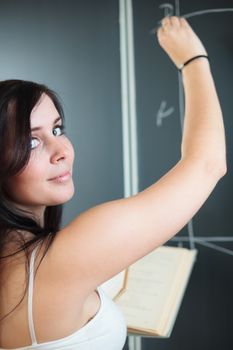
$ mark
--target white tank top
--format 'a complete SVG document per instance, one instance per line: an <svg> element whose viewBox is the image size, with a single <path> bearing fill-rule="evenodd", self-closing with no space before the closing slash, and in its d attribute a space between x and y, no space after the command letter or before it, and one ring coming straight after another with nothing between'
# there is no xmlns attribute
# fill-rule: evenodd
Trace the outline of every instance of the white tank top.
<svg viewBox="0 0 233 350"><path fill-rule="evenodd" d="M97 289L101 303L100 308L96 315L86 324L82 328L68 336L52 341L40 343L37 343L33 320L32 313L33 284L34 276L34 264L35 256L38 246L32 252L30 260L29 278L28 301L28 313L29 327L32 344L26 347L14 348L14 350L28 350L32 349L45 350L54 349L58 350L62 349L67 350L122 350L126 341L127 331L126 323L120 310L114 302L104 292L99 286ZM10 350L6 349L0 348L0 350Z"/></svg>

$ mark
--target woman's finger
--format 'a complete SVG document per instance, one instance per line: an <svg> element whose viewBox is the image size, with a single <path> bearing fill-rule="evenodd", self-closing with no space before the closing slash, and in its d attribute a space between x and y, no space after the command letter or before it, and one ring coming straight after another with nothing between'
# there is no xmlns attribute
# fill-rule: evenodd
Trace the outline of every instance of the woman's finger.
<svg viewBox="0 0 233 350"><path fill-rule="evenodd" d="M172 26L176 27L180 26L181 22L180 24L180 20L179 17L175 16L171 16L173 17L170 17L170 22Z"/></svg>
<svg viewBox="0 0 233 350"><path fill-rule="evenodd" d="M170 18L171 17L167 16L163 18L161 22L162 23L162 27L170 26L171 24Z"/></svg>
<svg viewBox="0 0 233 350"><path fill-rule="evenodd" d="M188 24L187 20L185 18L181 17L180 18L180 22L181 26L187 26Z"/></svg>

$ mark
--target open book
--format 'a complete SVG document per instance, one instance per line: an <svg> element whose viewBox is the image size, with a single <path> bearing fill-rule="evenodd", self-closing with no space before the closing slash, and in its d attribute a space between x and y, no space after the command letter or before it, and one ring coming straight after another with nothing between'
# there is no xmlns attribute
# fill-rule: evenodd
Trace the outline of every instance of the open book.
<svg viewBox="0 0 233 350"><path fill-rule="evenodd" d="M173 328L180 306L196 256L197 251L184 248L166 246L162 246L153 251L132 265L127 269L101 285L106 294L114 300L121 310L125 318L127 326L128 333L133 333L163 337L169 337Z"/></svg>

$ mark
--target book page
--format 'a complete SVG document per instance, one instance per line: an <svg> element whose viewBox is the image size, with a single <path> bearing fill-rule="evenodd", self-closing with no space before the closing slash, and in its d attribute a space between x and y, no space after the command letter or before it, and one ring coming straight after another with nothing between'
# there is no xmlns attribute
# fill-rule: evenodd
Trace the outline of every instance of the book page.
<svg viewBox="0 0 233 350"><path fill-rule="evenodd" d="M170 336L178 312L183 298L192 269L196 256L198 250L187 250L176 276L176 280L171 289L170 293L170 297L167 301L161 321L159 328L160 328L162 333Z"/></svg>
<svg viewBox="0 0 233 350"><path fill-rule="evenodd" d="M156 330L160 331L167 322L168 315L172 300L177 294L177 287L179 292L180 281L183 278L181 273L183 264L185 264L186 257L191 253L189 249L164 246L158 248L129 267L126 291L115 301L122 311L125 317L128 328L136 328L148 330L152 332ZM190 266L190 258L188 263ZM187 279L187 275L183 277Z"/></svg>

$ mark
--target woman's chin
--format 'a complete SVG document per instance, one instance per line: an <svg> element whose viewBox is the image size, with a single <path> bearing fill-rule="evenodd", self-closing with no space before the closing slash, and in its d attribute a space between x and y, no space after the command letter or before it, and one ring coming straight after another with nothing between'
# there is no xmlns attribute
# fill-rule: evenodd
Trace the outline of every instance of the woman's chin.
<svg viewBox="0 0 233 350"><path fill-rule="evenodd" d="M71 189L66 191L66 192L59 195L57 193L56 198L51 199L50 203L47 205L52 206L64 204L73 198L75 192L74 187Z"/></svg>

